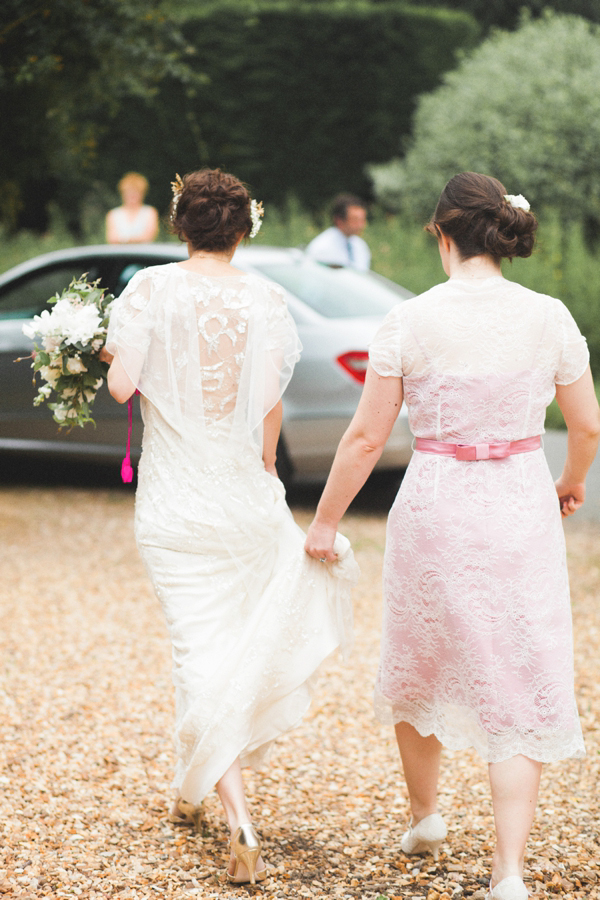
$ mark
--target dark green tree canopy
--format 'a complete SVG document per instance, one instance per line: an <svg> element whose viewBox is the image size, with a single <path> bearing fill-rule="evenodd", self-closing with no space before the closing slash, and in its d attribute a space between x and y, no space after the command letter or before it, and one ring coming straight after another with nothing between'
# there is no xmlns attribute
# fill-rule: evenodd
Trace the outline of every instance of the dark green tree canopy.
<svg viewBox="0 0 600 900"><path fill-rule="evenodd" d="M5 0L5 24L0 27L0 117L10 125L0 150L0 216L5 222L43 228L49 198L56 201L76 230L81 201L91 185L104 195L127 169L142 171L151 180L150 202L164 210L172 175L208 165L225 167L245 179L266 201L282 203L293 193L306 205L318 209L338 190L369 191L365 162L388 159L398 150L401 137L408 134L417 95L438 85L441 74L455 65L457 49L474 47L481 33L474 19L463 12L390 0L192 0Z"/></svg>
<svg viewBox="0 0 600 900"><path fill-rule="evenodd" d="M107 132L101 147L102 181L115 182L114 160L130 156L153 183L167 186L175 171L189 171L202 165L222 166L250 183L259 198L280 204L292 193L311 209L321 209L334 194L344 189L363 194L371 188L363 170L367 160L387 160L400 146L400 135L408 133L417 94L438 84L442 72L454 66L457 49L474 47L480 32L474 20L464 14L395 2L376 4L361 2L263 2L240 2L203 5L181 25L188 42L195 47L197 63L208 76L207 82L191 90L166 80L152 109L134 99L127 102L125 124ZM169 198L166 192L157 204L164 209Z"/></svg>
<svg viewBox="0 0 600 900"><path fill-rule="evenodd" d="M103 123L117 112L124 96L151 97L164 77L189 81L193 76L183 59L187 46L179 30L165 19L156 0L3 0L3 23L0 27L0 116L3 122L3 140L0 145L0 215L6 221L16 223L21 210L51 183L73 184L75 173L84 171L93 159Z"/></svg>

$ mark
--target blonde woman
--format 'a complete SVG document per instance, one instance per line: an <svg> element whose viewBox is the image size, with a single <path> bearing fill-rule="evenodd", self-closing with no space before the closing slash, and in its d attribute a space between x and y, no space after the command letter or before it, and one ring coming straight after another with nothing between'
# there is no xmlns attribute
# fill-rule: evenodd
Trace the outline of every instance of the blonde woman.
<svg viewBox="0 0 600 900"><path fill-rule="evenodd" d="M106 239L108 243L115 244L153 242L158 235L158 214L155 208L143 203L149 187L148 181L144 176L134 172L129 172L119 181L118 189L122 199L122 205L109 211L106 217Z"/></svg>

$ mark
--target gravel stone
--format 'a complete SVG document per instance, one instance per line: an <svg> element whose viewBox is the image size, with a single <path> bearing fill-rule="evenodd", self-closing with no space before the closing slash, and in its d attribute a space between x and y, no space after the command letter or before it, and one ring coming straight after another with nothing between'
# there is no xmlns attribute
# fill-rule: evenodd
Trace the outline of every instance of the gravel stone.
<svg viewBox="0 0 600 900"><path fill-rule="evenodd" d="M321 673L313 706L301 726L278 741L267 769L247 775L250 804L265 845L264 855L272 874L262 885L231 888L223 875L228 856L228 836L218 798L212 793L205 803L200 834L171 824L166 817L171 800L173 696L170 677L170 650L162 617L133 542L133 496L123 490L0 486L0 657L2 661L0 681L0 896L15 898L194 898L228 900L256 894L271 898L359 898L363 900L484 898L489 876L493 823L486 768L474 753L444 753L439 802L450 832L436 866L431 857L406 859L398 847L409 818L407 800L392 730L375 721L370 700L377 666L381 607L381 567L385 536L385 511L363 504L347 515L341 528L353 543L363 574L355 596L356 645L349 665L332 657ZM600 899L600 851L596 826L600 815L600 608L600 545L597 527L575 518L566 522L574 610L577 693L588 753L586 759L544 766L539 808L526 858L526 881L533 896ZM294 515L304 528L311 519L311 508L296 497Z"/></svg>

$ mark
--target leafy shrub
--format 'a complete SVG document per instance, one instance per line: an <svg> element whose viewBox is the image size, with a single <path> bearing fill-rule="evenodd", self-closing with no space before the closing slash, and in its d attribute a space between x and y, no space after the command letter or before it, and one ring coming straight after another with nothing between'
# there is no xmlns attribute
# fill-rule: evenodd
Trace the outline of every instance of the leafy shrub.
<svg viewBox="0 0 600 900"><path fill-rule="evenodd" d="M578 17L548 14L538 21L527 21L514 33L498 32L487 40L455 70L445 75L443 85L420 99L414 122L413 139L404 159L370 169L378 199L391 210L409 209L421 216L430 214L445 182L457 172L469 170L492 174L502 181L510 193L523 193L538 212L546 205L558 211L563 220L585 222L588 236L600 233L600 169L597 164L597 148L600 144L600 28Z"/></svg>

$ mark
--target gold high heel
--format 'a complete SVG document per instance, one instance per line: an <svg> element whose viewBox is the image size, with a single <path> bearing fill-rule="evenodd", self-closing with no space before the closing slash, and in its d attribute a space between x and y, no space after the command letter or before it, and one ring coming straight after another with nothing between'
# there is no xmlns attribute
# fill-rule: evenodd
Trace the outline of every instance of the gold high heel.
<svg viewBox="0 0 600 900"><path fill-rule="evenodd" d="M197 806L184 800L179 796L174 804L174 808L170 813L168 818L171 823L181 826L193 826L197 832L201 832L201 823L203 816L203 811L202 804Z"/></svg>
<svg viewBox="0 0 600 900"><path fill-rule="evenodd" d="M231 848L235 857L235 866L233 874L227 873L228 881L234 883L247 883L256 884L256 882L264 880L267 876L266 868L260 872L256 873L256 864L261 852L261 840L252 824L243 824L238 827L231 841ZM246 868L250 877L238 876L238 870L242 863Z"/></svg>

